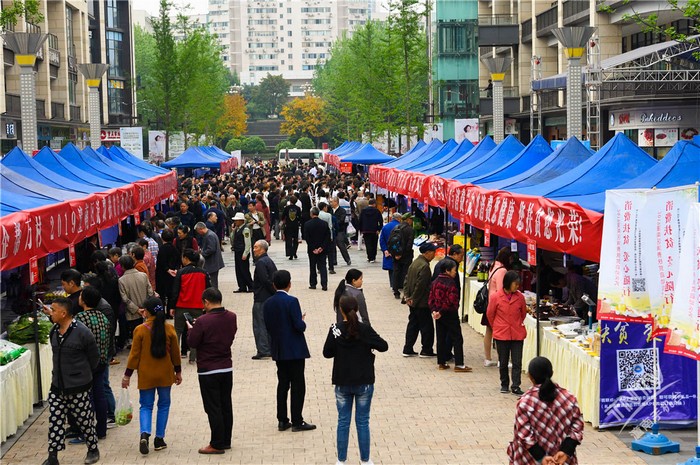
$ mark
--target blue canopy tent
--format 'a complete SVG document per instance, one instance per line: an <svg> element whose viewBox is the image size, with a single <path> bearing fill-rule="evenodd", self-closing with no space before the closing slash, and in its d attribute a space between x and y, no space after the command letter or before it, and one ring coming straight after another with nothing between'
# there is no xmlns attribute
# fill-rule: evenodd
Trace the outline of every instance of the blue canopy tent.
<svg viewBox="0 0 700 465"><path fill-rule="evenodd" d="M661 160L641 175L614 188L616 189L663 188L674 187L693 184L700 181L700 147L688 141L679 141ZM603 212L605 205L605 191L592 194L566 197L562 200L572 201L577 203L584 208L596 211Z"/></svg>
<svg viewBox="0 0 700 465"><path fill-rule="evenodd" d="M449 156L459 145L452 139L450 139L444 143L440 149L428 156L425 155L419 159L401 168L406 171L423 172L423 167L430 165L438 161L443 160Z"/></svg>
<svg viewBox="0 0 700 465"><path fill-rule="evenodd" d="M47 168L33 158L28 156L19 148L15 146L0 162L1 164L26 177L48 186L61 189L66 189L87 194L97 192L103 189L96 186L80 182L60 175Z"/></svg>
<svg viewBox="0 0 700 465"><path fill-rule="evenodd" d="M519 140L510 134L505 140L480 159L459 167L448 174L448 178L457 180L464 183L470 182L473 179L492 172L510 161L520 153L525 147Z"/></svg>
<svg viewBox="0 0 700 465"><path fill-rule="evenodd" d="M174 159L164 163L160 166L167 168L219 168L222 160L218 158L215 158L202 152L196 147L189 147L180 155Z"/></svg>
<svg viewBox="0 0 700 465"><path fill-rule="evenodd" d="M367 165L382 163L394 160L395 158L379 151L370 144L366 144L363 148L345 157L341 158L341 162L349 163Z"/></svg>
<svg viewBox="0 0 700 465"><path fill-rule="evenodd" d="M156 175L167 173L168 170L148 163L141 159L134 156L119 146L114 145L108 149L102 146L96 150L100 153L116 162L125 162L132 166L148 171Z"/></svg>
<svg viewBox="0 0 700 465"><path fill-rule="evenodd" d="M217 152L219 151L214 150L209 146L198 146L197 148L206 155L215 158L222 160L227 160L231 158L231 156L227 154L223 153L224 154Z"/></svg>
<svg viewBox="0 0 700 465"><path fill-rule="evenodd" d="M121 176L122 173L127 174L136 178L139 180L149 179L154 177L154 173L148 172L134 166L123 163L121 164L117 163L101 154L89 146L82 150L83 156L92 160L96 163L100 163L100 169L106 169L117 173Z"/></svg>
<svg viewBox="0 0 700 465"><path fill-rule="evenodd" d="M475 177L470 181L476 185L502 180L520 174L538 164L553 152L553 149L541 135L537 135L521 152L501 166L482 176Z"/></svg>
<svg viewBox="0 0 700 465"><path fill-rule="evenodd" d="M405 157L422 148L426 146L427 145L425 141L421 140L418 141L418 142L405 153L400 157Z"/></svg>
<svg viewBox="0 0 700 465"><path fill-rule="evenodd" d="M527 187L507 190L517 193L544 197L556 200L567 197L579 195L592 194L616 187L642 174L654 166L658 162L634 143L622 133L618 133L595 154L576 167L551 180Z"/></svg>
<svg viewBox="0 0 700 465"><path fill-rule="evenodd" d="M19 194L10 190L4 190L4 185L2 195L0 198L0 216L4 216L13 213L53 204L56 203L56 199L51 199L47 197L36 197L23 194Z"/></svg>
<svg viewBox="0 0 700 465"><path fill-rule="evenodd" d="M51 187L21 175L9 168L4 166L0 166L0 179L2 187L3 195L7 192L12 192L19 195L24 195L41 199L46 198L54 200L54 203L67 200L79 199L84 197L83 193Z"/></svg>
<svg viewBox="0 0 700 465"><path fill-rule="evenodd" d="M461 142L447 154L440 159L427 164L421 167L421 172L426 174L433 170L450 164L458 160L462 159L464 155L474 148L476 146L470 141L466 139Z"/></svg>
<svg viewBox="0 0 700 465"><path fill-rule="evenodd" d="M345 155L352 153L357 150L360 149L363 144L357 141L350 141L352 142L347 142L343 144L333 151L329 153L339 157Z"/></svg>
<svg viewBox="0 0 700 465"><path fill-rule="evenodd" d="M85 156L75 145L69 143L59 152L58 156L61 157L78 168L91 173L103 179L123 183L130 183L143 179L133 175L119 171L114 172L107 168L105 164Z"/></svg>
<svg viewBox="0 0 700 465"><path fill-rule="evenodd" d="M101 191L123 186L127 183L122 182L110 181L96 176L90 172L85 171L70 163L62 157L61 157L48 147L44 147L34 156L34 160L41 164L46 168L56 173L61 176L68 178L80 183L89 184L101 188Z"/></svg>
<svg viewBox="0 0 700 465"><path fill-rule="evenodd" d="M444 144L435 138L428 144L426 144L420 148L413 150L406 154L390 162L382 164L382 168L390 168L403 169L403 167L412 163L427 154L431 154L437 152Z"/></svg>
<svg viewBox="0 0 700 465"><path fill-rule="evenodd" d="M213 145L207 147L213 152L217 153L222 156L223 156L227 159L232 157L233 156L229 153L228 153L217 146Z"/></svg>
<svg viewBox="0 0 700 465"><path fill-rule="evenodd" d="M424 172L424 174L431 174L441 176L446 173L450 173L454 169L464 166L482 158L497 146L490 136L487 136L476 145L469 143L471 147L467 152L450 163L442 165L438 168L431 169Z"/></svg>
<svg viewBox="0 0 700 465"><path fill-rule="evenodd" d="M480 183L480 187L493 190L504 190L509 191L536 185L557 177L571 170L592 156L590 152L577 138L572 137L564 144L559 147L550 155L541 162L524 172L512 177L505 179L488 183Z"/></svg>

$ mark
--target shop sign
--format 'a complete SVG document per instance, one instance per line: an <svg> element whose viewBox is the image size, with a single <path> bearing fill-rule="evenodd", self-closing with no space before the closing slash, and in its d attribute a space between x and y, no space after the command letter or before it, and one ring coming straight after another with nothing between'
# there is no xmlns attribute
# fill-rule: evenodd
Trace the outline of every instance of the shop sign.
<svg viewBox="0 0 700 465"><path fill-rule="evenodd" d="M105 141L111 141L115 142L120 141L120 131L121 130L117 129L116 130L112 129L113 130L101 130L100 136L100 140L104 142Z"/></svg>
<svg viewBox="0 0 700 465"><path fill-rule="evenodd" d="M609 129L619 131L627 129L666 128L695 127L697 123L697 116L695 108L668 108L661 107L657 108L650 108L630 110L611 111L609 115Z"/></svg>
<svg viewBox="0 0 700 465"><path fill-rule="evenodd" d="M17 123L13 120L5 120L3 126L3 133L4 138L9 139L17 139Z"/></svg>

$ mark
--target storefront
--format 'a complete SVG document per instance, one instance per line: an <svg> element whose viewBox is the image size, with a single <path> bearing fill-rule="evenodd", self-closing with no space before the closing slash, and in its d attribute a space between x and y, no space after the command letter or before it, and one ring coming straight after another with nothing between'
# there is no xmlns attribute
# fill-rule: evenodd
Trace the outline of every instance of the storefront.
<svg viewBox="0 0 700 465"><path fill-rule="evenodd" d="M658 159L663 158L673 145L680 140L690 140L700 133L700 111L694 107L655 107L649 108L610 110L608 116L608 129L613 132L622 132L648 153Z"/></svg>
<svg viewBox="0 0 700 465"><path fill-rule="evenodd" d="M1 153L7 153L14 148L17 144L19 132L19 121L11 118L2 117L0 120L0 141L1 139L0 150Z"/></svg>

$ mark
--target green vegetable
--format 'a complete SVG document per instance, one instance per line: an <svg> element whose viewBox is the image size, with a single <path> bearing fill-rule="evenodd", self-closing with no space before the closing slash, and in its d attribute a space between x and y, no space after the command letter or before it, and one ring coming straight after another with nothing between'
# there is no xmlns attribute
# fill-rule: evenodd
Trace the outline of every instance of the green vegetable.
<svg viewBox="0 0 700 465"><path fill-rule="evenodd" d="M8 339L15 344L22 345L34 342L34 323L32 320L30 315L26 314L19 318L17 322L13 323L8 326ZM48 337L53 324L45 318L39 318L38 325L38 338L40 343L44 344L48 343Z"/></svg>

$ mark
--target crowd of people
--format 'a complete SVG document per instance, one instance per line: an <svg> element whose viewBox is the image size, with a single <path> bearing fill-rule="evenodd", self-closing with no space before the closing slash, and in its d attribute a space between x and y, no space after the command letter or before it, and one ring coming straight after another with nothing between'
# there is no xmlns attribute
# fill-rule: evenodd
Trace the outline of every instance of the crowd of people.
<svg viewBox="0 0 700 465"><path fill-rule="evenodd" d="M134 371L138 374L140 453L150 453L153 410L157 406L155 433L152 449L164 450L172 386L182 383L182 360L195 365L203 403L212 435L200 454L222 454L231 447L233 366L231 348L238 329L236 313L223 307L218 275L225 266L224 253L232 253L238 293L253 293L252 326L256 349L252 360L274 359L277 369L277 418L279 431L307 432L317 427L303 418L305 391L305 360L310 356L305 337L305 315L297 298L290 294L293 278L267 254L273 239L283 241L286 260L298 260L298 246L305 242L309 266L308 289L327 291L340 257L348 269L330 299L337 315L323 347L323 356L334 359L332 376L338 413L337 456L339 465L347 461L348 433L354 403L361 464L370 464L369 414L375 383L374 351L386 352L389 344L371 327L370 308L362 291L363 271L353 267L348 250L354 245L365 250L366 262L372 264L381 252L382 268L388 271L388 285L396 299L409 308L402 356L436 357L438 369L464 373L473 371L465 363L459 311L461 288L459 266L464 259L464 248L453 244L446 257L431 268L437 249L430 241L421 244L414 259L414 217L422 213L384 199L382 210L362 177L290 165L284 168L260 162L220 176L180 177L178 197L136 227L131 242L104 251L93 246L80 261L84 270L68 269L60 276L67 297L56 299L45 311L56 325L50 336L55 358L50 399L49 456L44 465L56 465L66 437L88 446L85 464L99 461L98 443L115 424L115 397L109 382L109 368L121 363L115 354L128 351L121 388L129 388ZM513 441L508 451L513 463L575 463L575 446L582 441L581 419L574 397L552 383L551 363L535 358L528 368L534 387L526 393L520 388L525 309L518 272L509 271L511 256L499 253L490 272L488 309L482 322L489 328L484 344L485 367L500 365L501 392L521 396ZM541 418L559 423L541 432L542 426L527 415L527 408L544 408ZM491 337L496 342L498 362L491 360ZM420 335L420 353L413 350Z"/></svg>

